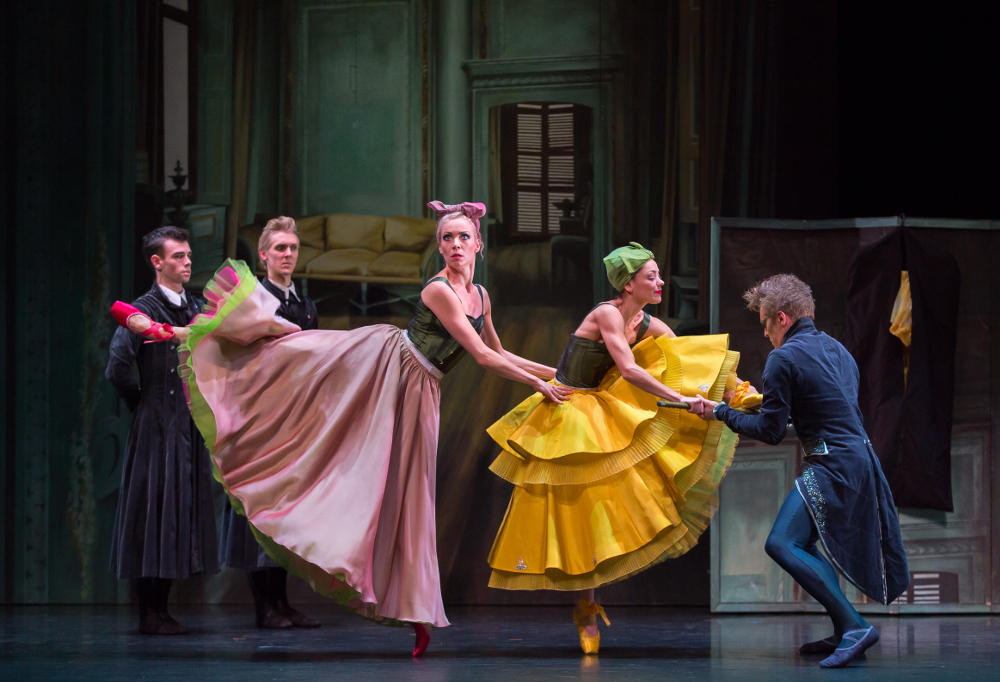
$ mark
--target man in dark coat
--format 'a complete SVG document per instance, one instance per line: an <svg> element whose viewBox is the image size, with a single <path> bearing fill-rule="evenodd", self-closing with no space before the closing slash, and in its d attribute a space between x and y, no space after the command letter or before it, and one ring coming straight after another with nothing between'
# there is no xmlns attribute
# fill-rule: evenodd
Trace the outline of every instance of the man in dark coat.
<svg viewBox="0 0 1000 682"><path fill-rule="evenodd" d="M126 450L113 535L110 570L119 578L134 580L140 608L139 631L144 634L183 634L189 631L172 618L166 609L172 579L218 571L217 544L210 460L203 441L191 417L178 371L177 340L144 344L144 338L127 329L119 328L112 339L106 375L133 414ZM149 291L132 304L155 321L185 327L201 309L201 302L182 288L191 277L191 255L187 231L176 227L161 227L143 237L143 256L156 272L156 282ZM132 369L137 366L138 382Z"/></svg>
<svg viewBox="0 0 1000 682"><path fill-rule="evenodd" d="M827 610L834 624L834 636L802 646L801 653L829 653L821 667L843 667L878 641L878 632L861 617L839 587L837 570L868 597L888 605L908 587L909 575L894 501L864 427L858 401L859 372L851 355L840 343L814 327L815 306L810 288L793 275L778 275L765 280L744 294L752 311L759 311L765 334L775 348L768 356L763 375L763 400L759 414L744 414L721 403L706 401L703 418L723 421L732 431L774 445L784 438L790 416L805 451L804 470L782 507L765 545L766 552ZM819 541L833 564L818 550Z"/></svg>
<svg viewBox="0 0 1000 682"><path fill-rule="evenodd" d="M321 623L306 616L290 606L287 597L287 572L265 553L255 538L246 517L236 512L227 498L223 521L222 542L219 549L220 560L231 567L244 569L253 594L258 628L279 629L294 627L318 627ZM261 285L277 298L280 304L276 314L306 330L318 329L317 307L309 298L297 292L291 277L297 263L299 243L294 220L287 217L279 217L268 222L259 240L259 256L268 273Z"/></svg>

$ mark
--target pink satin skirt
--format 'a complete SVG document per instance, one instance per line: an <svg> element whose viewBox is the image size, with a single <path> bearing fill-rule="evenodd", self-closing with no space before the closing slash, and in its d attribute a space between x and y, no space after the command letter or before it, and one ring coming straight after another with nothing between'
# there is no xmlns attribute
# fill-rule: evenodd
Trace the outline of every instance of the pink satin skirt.
<svg viewBox="0 0 1000 682"><path fill-rule="evenodd" d="M216 472L237 510L246 515L264 549L283 566L310 583L314 589L361 615L384 624L425 623L439 627L449 625L442 604L435 529L435 490L441 374L411 346L405 332L391 325L369 326L350 331L303 331L273 315L279 302L255 282L243 263L228 262L205 291L211 300L206 314L196 319L181 359L193 414L208 443Z"/></svg>

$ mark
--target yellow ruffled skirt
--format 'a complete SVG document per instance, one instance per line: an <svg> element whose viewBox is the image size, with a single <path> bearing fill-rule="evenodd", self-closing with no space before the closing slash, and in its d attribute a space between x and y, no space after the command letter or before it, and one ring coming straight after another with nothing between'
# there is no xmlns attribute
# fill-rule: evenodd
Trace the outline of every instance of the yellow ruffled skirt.
<svg viewBox="0 0 1000 682"><path fill-rule="evenodd" d="M516 485L488 561L492 568L490 587L521 590L584 590L624 579L666 559L682 555L695 545L717 508L716 491L732 459L738 437L720 422L707 422L681 410L656 407L657 398L623 381L617 368L612 368L596 389L576 390L567 402L559 406L536 393L490 427L488 432L503 449L490 470ZM728 350L728 335L646 339L632 348L638 364L666 385L686 396L703 395L718 402L726 388L735 388L739 354Z"/></svg>

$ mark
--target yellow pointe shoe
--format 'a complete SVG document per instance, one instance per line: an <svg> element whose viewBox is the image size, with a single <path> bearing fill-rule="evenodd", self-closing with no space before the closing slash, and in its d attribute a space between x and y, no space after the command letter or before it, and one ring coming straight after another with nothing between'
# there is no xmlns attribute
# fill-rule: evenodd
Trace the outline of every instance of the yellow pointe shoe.
<svg viewBox="0 0 1000 682"><path fill-rule="evenodd" d="M607 626L610 626L610 622L603 607L597 604L581 598L573 613L573 621L577 626L582 650L584 654L596 654L599 652L600 640L600 634L593 636L589 635L585 630L589 618L597 615L601 616Z"/></svg>

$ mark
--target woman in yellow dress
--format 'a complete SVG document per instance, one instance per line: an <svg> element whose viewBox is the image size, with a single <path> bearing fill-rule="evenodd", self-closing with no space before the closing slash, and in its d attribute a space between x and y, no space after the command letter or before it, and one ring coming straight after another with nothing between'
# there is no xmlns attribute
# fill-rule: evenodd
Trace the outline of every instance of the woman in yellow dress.
<svg viewBox="0 0 1000 682"><path fill-rule="evenodd" d="M592 309L571 337L559 363L555 382L575 389L566 403L556 404L535 393L487 430L503 450L490 469L516 486L490 555L491 587L515 590L547 589L582 592L573 616L584 653L597 653L600 639L596 618L598 614L609 624L605 611L595 603L594 588L629 577L666 559L680 556L696 544L716 508L716 490L732 458L738 438L722 424L699 419L704 399L734 403L734 392L754 392L735 376L739 354L728 350L728 335L677 337L665 323L643 312L644 305L660 303L663 283L652 253L633 242L604 258L610 281L620 295ZM687 404L689 411L657 405L663 400Z"/></svg>

